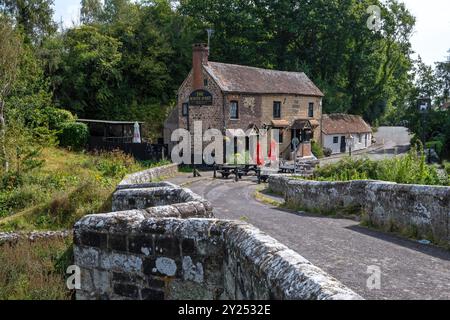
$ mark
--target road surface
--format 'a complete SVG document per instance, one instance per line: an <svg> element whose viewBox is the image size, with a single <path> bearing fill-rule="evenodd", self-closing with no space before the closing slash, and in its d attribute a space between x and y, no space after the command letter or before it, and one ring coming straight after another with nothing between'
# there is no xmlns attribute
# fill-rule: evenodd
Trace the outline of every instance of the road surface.
<svg viewBox="0 0 450 320"><path fill-rule="evenodd" d="M216 218L235 220L244 219L254 225L297 252L317 266L330 274L362 296L367 299L450 299L450 252L436 247L423 245L406 239L360 227L357 222L345 219L337 219L318 216L297 214L266 205L254 199L254 194L259 186L253 181L242 181L237 183L230 181L207 179L189 183L188 187L211 202L215 209ZM381 290L371 290L367 288L368 270L372 265L381 269ZM186 177L172 179L172 181L179 184L189 181Z"/></svg>
<svg viewBox="0 0 450 320"><path fill-rule="evenodd" d="M380 160L392 158L404 154L410 150L410 143L412 136L406 127L380 127L374 135L378 145L382 145L374 150L369 149L365 151L361 151L353 155L353 158L358 158L367 157L372 160ZM343 154L336 157L322 159L320 164L328 164L338 162L344 157L348 156L348 154Z"/></svg>

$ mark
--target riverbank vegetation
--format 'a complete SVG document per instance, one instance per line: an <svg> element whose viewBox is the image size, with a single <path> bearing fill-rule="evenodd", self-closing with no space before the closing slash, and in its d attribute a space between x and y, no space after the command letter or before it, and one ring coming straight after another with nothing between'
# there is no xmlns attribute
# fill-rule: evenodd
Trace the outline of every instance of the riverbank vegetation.
<svg viewBox="0 0 450 320"><path fill-rule="evenodd" d="M353 158L347 157L337 163L323 166L317 169L314 174L314 179L321 181L339 181L362 180L376 180L394 182L404 184L441 185L450 185L450 181L448 171L440 170L435 166L427 164L427 158L423 151L413 148L407 155L390 159L378 161L371 160L367 158Z"/></svg>

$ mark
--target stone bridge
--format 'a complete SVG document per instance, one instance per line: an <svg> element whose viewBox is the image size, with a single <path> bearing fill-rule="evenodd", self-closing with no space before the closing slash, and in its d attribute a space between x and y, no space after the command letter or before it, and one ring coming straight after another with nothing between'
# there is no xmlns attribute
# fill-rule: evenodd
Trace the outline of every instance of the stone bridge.
<svg viewBox="0 0 450 320"><path fill-rule="evenodd" d="M277 299L306 300L360 300L360 296L292 250L256 228L244 222L213 219L213 207L210 202L189 190L167 182L156 183L151 182L169 176L174 170L173 165L162 169L151 170L128 177L119 186L113 197L113 212L87 216L76 224L74 229L74 248L75 264L81 268L81 289L77 291L77 299L132 299L136 300L189 299L195 300L204 299L256 299L260 300Z"/></svg>

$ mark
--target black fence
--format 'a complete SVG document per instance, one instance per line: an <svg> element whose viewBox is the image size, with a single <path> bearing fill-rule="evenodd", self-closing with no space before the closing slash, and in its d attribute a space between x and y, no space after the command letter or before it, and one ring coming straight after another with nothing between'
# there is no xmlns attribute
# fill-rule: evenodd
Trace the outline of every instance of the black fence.
<svg viewBox="0 0 450 320"><path fill-rule="evenodd" d="M164 159L168 159L168 146L163 144L154 144L142 143L138 144L129 142L125 142L113 141L108 139L91 137L88 144L88 149L91 151L107 151L120 150L127 154L131 155L138 160L145 161L160 161Z"/></svg>

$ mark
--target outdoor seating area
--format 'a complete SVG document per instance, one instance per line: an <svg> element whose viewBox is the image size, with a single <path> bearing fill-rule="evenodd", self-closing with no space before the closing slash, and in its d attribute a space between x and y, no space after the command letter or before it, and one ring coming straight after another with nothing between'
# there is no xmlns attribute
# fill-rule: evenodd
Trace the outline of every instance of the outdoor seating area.
<svg viewBox="0 0 450 320"><path fill-rule="evenodd" d="M267 182L270 175L280 173L283 171L276 169L268 167L261 167L257 165L234 165L227 164L223 165L214 165L214 178L217 179L219 174L221 179L228 179L233 176L236 181L242 180L244 176L249 176L252 172L258 179L258 183Z"/></svg>

